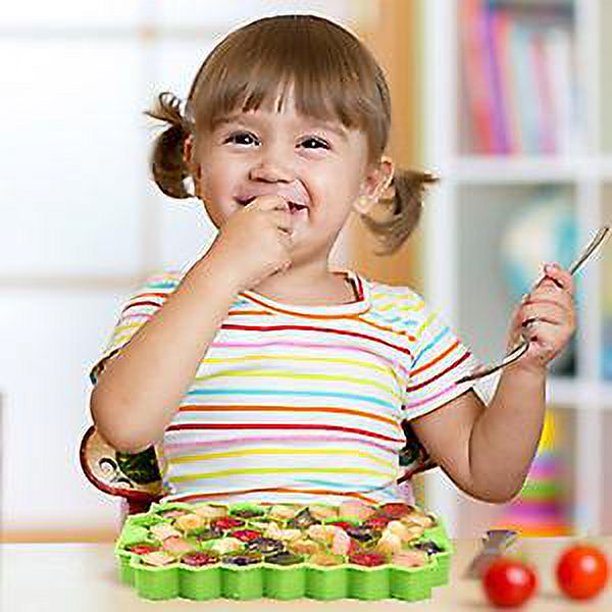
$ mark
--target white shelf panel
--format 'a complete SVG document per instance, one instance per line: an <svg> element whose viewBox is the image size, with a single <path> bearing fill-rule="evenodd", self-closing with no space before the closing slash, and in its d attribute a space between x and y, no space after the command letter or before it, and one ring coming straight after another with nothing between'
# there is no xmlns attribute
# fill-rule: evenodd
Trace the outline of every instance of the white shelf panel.
<svg viewBox="0 0 612 612"><path fill-rule="evenodd" d="M452 159L445 171L460 183L498 183L573 182L581 180L607 180L612 179L612 158L586 157L575 158L569 157L533 156L508 157L482 156L462 156Z"/></svg>
<svg viewBox="0 0 612 612"><path fill-rule="evenodd" d="M602 158L601 165L601 172L602 180L609 182L612 182L612 156L609 155Z"/></svg>
<svg viewBox="0 0 612 612"><path fill-rule="evenodd" d="M575 408L582 405L579 400L580 394L580 387L584 388L587 384L572 378L552 377L548 379L547 388L547 405L556 405L567 406L571 408Z"/></svg>
<svg viewBox="0 0 612 612"><path fill-rule="evenodd" d="M595 411L600 410L612 412L612 381L595 381L561 377L549 377L547 391L547 401L549 405L566 406L573 409Z"/></svg>

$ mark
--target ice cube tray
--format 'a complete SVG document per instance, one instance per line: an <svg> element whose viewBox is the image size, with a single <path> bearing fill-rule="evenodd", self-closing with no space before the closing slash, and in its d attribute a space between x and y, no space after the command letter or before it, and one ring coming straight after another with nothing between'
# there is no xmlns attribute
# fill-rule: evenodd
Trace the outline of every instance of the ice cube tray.
<svg viewBox="0 0 612 612"><path fill-rule="evenodd" d="M304 597L319 600L334 600L348 598L371 600L394 598L406 601L429 599L433 588L448 583L452 545L439 518L406 504L385 504L370 507L357 501L360 518L355 515L355 501L337 506L319 504L308 506L293 504L153 504L148 513L128 516L115 546L121 582L134 588L139 596L151 600L166 600L178 597L201 601L222 598L245 600L264 598L291 600ZM407 559L420 565L412 567L401 565Z"/></svg>

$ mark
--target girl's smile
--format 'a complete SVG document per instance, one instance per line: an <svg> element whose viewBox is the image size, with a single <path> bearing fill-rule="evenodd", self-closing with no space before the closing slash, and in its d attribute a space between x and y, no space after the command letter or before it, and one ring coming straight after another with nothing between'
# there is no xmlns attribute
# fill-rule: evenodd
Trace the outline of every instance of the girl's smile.
<svg viewBox="0 0 612 612"><path fill-rule="evenodd" d="M258 197L262 196L273 195L281 197L286 200L289 205L290 211L293 215L302 211L307 212L310 204L308 194L297 185L286 187L270 187L265 185L249 185L244 187L235 198L239 204L245 206L249 204Z"/></svg>

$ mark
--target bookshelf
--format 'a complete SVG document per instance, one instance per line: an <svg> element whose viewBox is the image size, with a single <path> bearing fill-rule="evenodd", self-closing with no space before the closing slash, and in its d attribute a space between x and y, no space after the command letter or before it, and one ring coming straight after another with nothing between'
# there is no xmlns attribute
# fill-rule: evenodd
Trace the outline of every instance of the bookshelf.
<svg viewBox="0 0 612 612"><path fill-rule="evenodd" d="M558 221L555 211L564 211L575 232L575 245L578 250L604 221L612 221L612 36L612 3L605 0L438 0L423 3L425 68L423 93L425 166L443 179L429 197L424 216L425 295L441 312L478 357L487 362L497 360L504 352L507 329L515 302L508 285L504 258L511 229L531 248L544 240L554 244L561 230L546 225ZM577 279L579 325L570 352L554 364L547 388L548 407L555 420L555 450L564 466L560 473L567 526L572 533L612 533L612 452L603 442L612 437L612 242ZM443 515L455 536L479 536L510 509L477 502L459 493L438 469L424 477L428 505ZM483 395L489 400L498 380L495 375L478 384ZM523 294L540 274L537 267L527 274ZM558 258L568 266L574 255L563 251ZM543 214L532 216L537 207Z"/></svg>

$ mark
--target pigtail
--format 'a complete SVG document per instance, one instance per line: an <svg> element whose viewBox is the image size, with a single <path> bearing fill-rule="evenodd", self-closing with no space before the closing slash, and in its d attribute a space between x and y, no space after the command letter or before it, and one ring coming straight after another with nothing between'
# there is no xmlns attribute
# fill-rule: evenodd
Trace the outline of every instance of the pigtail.
<svg viewBox="0 0 612 612"><path fill-rule="evenodd" d="M429 185L435 183L438 179L430 173L406 170L396 170L390 189L391 196L387 198L381 198L380 203L392 210L382 221L363 214L360 218L374 234L382 246L382 250L377 251L377 255L390 255L398 250L416 227L420 218L422 210L422 202Z"/></svg>
<svg viewBox="0 0 612 612"><path fill-rule="evenodd" d="M170 92L162 92L158 97L155 105L152 110L144 111L146 115L170 125L154 141L150 164L151 171L155 182L164 194L174 198L188 198L194 195L187 190L184 181L191 175L183 157L183 146L186 138L191 132L191 125L181 112L181 100Z"/></svg>

